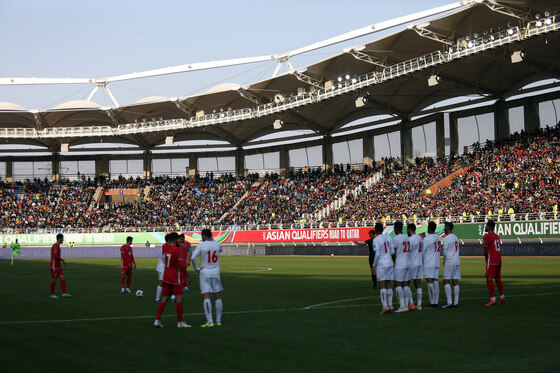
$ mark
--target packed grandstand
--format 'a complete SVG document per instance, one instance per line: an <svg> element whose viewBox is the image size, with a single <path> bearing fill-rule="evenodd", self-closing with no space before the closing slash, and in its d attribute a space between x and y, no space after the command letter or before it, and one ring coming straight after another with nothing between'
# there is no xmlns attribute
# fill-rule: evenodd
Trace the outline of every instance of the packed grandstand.
<svg viewBox="0 0 560 373"><path fill-rule="evenodd" d="M239 178L226 174L216 177L212 174L198 175L192 180L186 177L159 177L148 179L119 177L113 180L94 179L83 177L77 181L62 180L60 184L38 179L1 185L0 225L6 230L53 228L134 229L148 229L222 225L255 228L260 226L297 227L317 223L333 226L364 224L380 220L389 223L396 219L421 220L439 218L458 221L477 221L489 217L504 219L549 219L557 217L557 206L560 199L560 126L529 132L516 133L503 141L474 144L470 153L446 158L416 158L414 162L403 166L399 159L386 158L372 166L359 169L346 165L337 165L331 172L318 169L299 169L282 178L277 174L252 174ZM99 203L93 199L97 189L142 189L134 202ZM339 208L333 209L319 221L317 212L343 197L345 201ZM432 186L447 178L448 185L431 192ZM378 172L381 176L377 183L364 184Z"/></svg>

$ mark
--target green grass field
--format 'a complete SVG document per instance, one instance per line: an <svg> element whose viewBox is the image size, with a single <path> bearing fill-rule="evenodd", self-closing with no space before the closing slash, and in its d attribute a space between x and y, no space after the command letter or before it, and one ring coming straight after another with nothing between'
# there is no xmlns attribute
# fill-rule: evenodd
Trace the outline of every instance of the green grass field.
<svg viewBox="0 0 560 373"><path fill-rule="evenodd" d="M454 309L378 315L381 308L378 291L373 292L366 258L330 257L223 257L221 261L224 305L223 327L204 330L198 326L205 322L197 276L191 273L193 285L185 300L185 321L194 326L190 329L176 329L175 305L168 304L162 321L166 328L157 329L152 326L157 306L154 300L156 283L155 258L140 258L131 288L145 290L144 298L120 294L120 259L74 259L64 268L68 290L75 298L53 300L48 297L50 276L47 260L18 260L13 267L5 260L0 261L1 299L0 314L1 372L145 372L168 371L258 372L425 371L525 371L529 372L560 371L560 356L557 343L560 332L560 259L540 258L505 258L502 272L508 304L485 308L488 296L483 275L485 262L480 258L462 258L461 307ZM445 294L442 287L440 303L444 302ZM424 304L428 303L425 283Z"/></svg>

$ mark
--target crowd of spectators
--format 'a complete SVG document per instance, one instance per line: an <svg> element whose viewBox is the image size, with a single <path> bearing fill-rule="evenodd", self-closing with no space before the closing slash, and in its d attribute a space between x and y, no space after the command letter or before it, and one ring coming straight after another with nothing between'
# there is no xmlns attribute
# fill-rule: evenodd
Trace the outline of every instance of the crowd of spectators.
<svg viewBox="0 0 560 373"><path fill-rule="evenodd" d="M211 173L191 179L185 177L125 178L121 176L114 180L106 180L103 187L109 189L141 189L132 203L96 203L92 200L99 180L82 177L75 181L63 180L59 183L36 179L10 185L0 182L0 225L5 228L88 228L159 227L201 225L289 224L314 221L317 212L346 194L346 203L322 219L327 222L461 216L466 218L516 214L538 214L556 212L560 193L560 126L529 134L523 131L499 142L487 142L484 148L475 143L474 151L461 157L441 158L416 158L412 164L404 166L398 159L384 158L373 168L356 169L349 166L336 165L333 170L326 172L320 169L302 169L281 177L277 174L266 174L262 179L255 173L241 179L225 174L216 177ZM433 193L426 193L432 185L468 165L470 169ZM362 193L349 194L379 170L384 177ZM142 194L147 185L149 190L147 195Z"/></svg>

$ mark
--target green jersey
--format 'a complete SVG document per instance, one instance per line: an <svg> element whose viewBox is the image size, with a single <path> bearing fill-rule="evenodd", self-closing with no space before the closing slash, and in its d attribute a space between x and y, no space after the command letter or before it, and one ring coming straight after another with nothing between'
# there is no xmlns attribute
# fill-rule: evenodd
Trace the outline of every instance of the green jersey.
<svg viewBox="0 0 560 373"><path fill-rule="evenodd" d="M16 242L12 244L11 245L10 247L14 250L12 251L19 251L20 249L20 244Z"/></svg>

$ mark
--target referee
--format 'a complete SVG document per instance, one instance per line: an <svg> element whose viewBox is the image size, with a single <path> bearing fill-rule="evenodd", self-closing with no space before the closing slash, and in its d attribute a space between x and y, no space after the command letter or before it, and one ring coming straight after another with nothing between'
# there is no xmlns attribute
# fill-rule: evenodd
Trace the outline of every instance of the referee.
<svg viewBox="0 0 560 373"><path fill-rule="evenodd" d="M377 280L376 275L373 271L373 265L375 257L375 252L373 248L373 241L376 236L374 230L369 230L369 235L370 239L369 239L364 242L368 245L369 255L369 266L372 273L372 277L373 287L374 290L377 289Z"/></svg>

